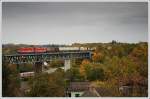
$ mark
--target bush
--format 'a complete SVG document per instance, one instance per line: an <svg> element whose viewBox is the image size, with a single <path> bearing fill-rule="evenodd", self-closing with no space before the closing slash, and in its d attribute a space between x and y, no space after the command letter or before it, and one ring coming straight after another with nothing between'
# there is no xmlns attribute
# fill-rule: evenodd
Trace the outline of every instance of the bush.
<svg viewBox="0 0 150 99"><path fill-rule="evenodd" d="M105 76L104 74L104 70L100 68L92 68L91 70L87 75L87 79L91 81L96 80L104 80Z"/></svg>

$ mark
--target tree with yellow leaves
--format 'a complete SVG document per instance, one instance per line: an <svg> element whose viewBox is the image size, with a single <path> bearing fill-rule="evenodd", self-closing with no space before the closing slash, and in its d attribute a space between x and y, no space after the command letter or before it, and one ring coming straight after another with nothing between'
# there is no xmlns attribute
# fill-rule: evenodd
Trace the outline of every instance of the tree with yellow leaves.
<svg viewBox="0 0 150 99"><path fill-rule="evenodd" d="M92 60L95 62L102 62L102 61L104 57L104 55L102 53L98 52L94 52L93 57L92 55Z"/></svg>
<svg viewBox="0 0 150 99"><path fill-rule="evenodd" d="M86 78L86 74L89 70L90 68L90 64L89 60L85 59L86 60L83 60L80 66L80 69L79 69L81 76L84 76L82 77Z"/></svg>

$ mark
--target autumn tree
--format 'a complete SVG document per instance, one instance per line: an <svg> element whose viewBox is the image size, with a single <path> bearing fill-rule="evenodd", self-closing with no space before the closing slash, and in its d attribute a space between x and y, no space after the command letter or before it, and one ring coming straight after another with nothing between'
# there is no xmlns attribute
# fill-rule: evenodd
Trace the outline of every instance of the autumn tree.
<svg viewBox="0 0 150 99"><path fill-rule="evenodd" d="M64 62L61 60L57 60L50 62L50 67L54 67L55 68L64 66Z"/></svg>
<svg viewBox="0 0 150 99"><path fill-rule="evenodd" d="M104 55L102 53L98 52L94 52L92 58L93 62L102 62L104 57Z"/></svg>
<svg viewBox="0 0 150 99"><path fill-rule="evenodd" d="M90 71L90 67L91 68L89 60L85 59L86 60L83 60L81 65L80 66L80 71L79 69L81 76L83 76L86 80L87 76L86 74Z"/></svg>
<svg viewBox="0 0 150 99"><path fill-rule="evenodd" d="M27 93L27 96L38 97L61 97L65 96L65 85L64 78L64 74L63 70L59 69L57 70L55 70L57 71L51 74L49 74L45 73L37 75L32 79L31 80L29 84L31 87L31 89L29 93Z"/></svg>
<svg viewBox="0 0 150 99"><path fill-rule="evenodd" d="M87 79L91 81L98 80L104 80L105 76L104 74L104 70L102 68L98 67L94 68L90 68L92 69L87 73Z"/></svg>
<svg viewBox="0 0 150 99"><path fill-rule="evenodd" d="M20 95L20 90L19 87L20 89L19 72L17 70L15 65L12 65L7 63L3 61L2 70L2 96L7 97L11 97L20 96L21 94ZM13 92L12 90L13 88Z"/></svg>
<svg viewBox="0 0 150 99"><path fill-rule="evenodd" d="M141 75L147 78L148 76L148 47L147 43L140 43L140 44L136 46L130 54L129 56L131 59L132 61L133 59L134 64L137 65L137 69L140 74Z"/></svg>
<svg viewBox="0 0 150 99"><path fill-rule="evenodd" d="M78 68L72 67L71 69L67 70L68 71L64 74L66 74L65 77L67 79L70 81L78 81L82 80L82 77L81 76Z"/></svg>

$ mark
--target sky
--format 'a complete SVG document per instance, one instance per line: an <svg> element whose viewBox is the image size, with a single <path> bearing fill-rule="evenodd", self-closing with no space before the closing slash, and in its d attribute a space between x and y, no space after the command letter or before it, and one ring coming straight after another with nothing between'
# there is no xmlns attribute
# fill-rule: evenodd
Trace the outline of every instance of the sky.
<svg viewBox="0 0 150 99"><path fill-rule="evenodd" d="M115 40L119 42L133 43L142 42L140 41L147 42L148 40L148 4L145 2L88 2L3 2L2 5L2 43L4 44L8 43L23 44L61 44L84 43L99 43L97 42L106 43Z"/></svg>

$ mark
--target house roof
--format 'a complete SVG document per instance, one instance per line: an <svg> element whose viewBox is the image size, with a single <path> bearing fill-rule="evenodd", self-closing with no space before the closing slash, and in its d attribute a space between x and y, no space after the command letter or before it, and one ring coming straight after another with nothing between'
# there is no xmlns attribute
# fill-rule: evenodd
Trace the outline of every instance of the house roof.
<svg viewBox="0 0 150 99"><path fill-rule="evenodd" d="M87 91L85 91L83 95L80 97L97 97L99 96L95 93L89 90Z"/></svg>
<svg viewBox="0 0 150 99"><path fill-rule="evenodd" d="M70 84L68 88L68 91L85 91L89 89L90 83L88 82L70 82Z"/></svg>
<svg viewBox="0 0 150 99"><path fill-rule="evenodd" d="M102 97L107 97L105 96L109 97L107 96L113 96L113 94L112 90L105 88L100 87L96 87L95 89L99 95L100 94Z"/></svg>

